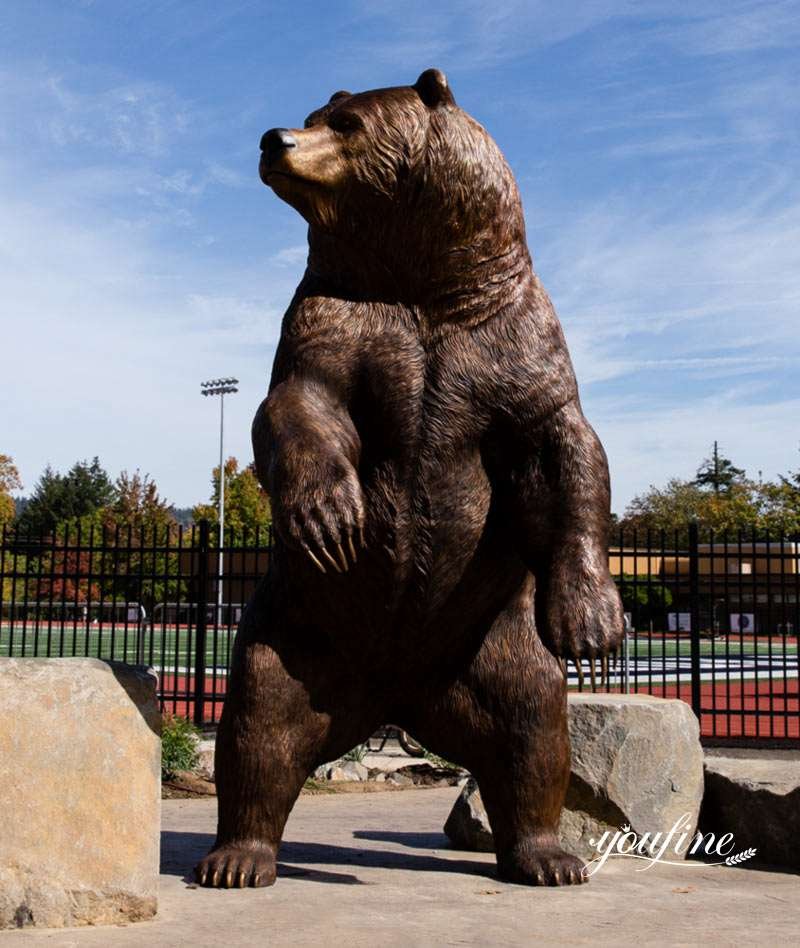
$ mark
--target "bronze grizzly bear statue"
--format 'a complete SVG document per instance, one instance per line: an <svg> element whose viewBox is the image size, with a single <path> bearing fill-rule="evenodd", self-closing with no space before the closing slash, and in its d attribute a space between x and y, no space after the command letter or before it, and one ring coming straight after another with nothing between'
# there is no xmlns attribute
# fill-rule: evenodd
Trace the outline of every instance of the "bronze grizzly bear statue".
<svg viewBox="0 0 800 948"><path fill-rule="evenodd" d="M570 770L564 658L600 657L617 647L623 626L620 602L607 567L609 485L605 452L581 411L573 370L557 316L532 269L515 178L487 131L457 107L443 73L428 69L413 86L335 95L297 130L273 129L262 137L261 178L310 223L308 268L284 318L268 396L257 412L252 431L257 471L272 500L277 538L270 567L241 621L216 749L219 820L216 844L195 870L201 884L223 887L272 884L284 823L310 771L363 741L386 720L399 724L434 752L463 765L476 777L492 824L500 877L536 886L582 882L582 863L558 847L557 828Z"/></svg>

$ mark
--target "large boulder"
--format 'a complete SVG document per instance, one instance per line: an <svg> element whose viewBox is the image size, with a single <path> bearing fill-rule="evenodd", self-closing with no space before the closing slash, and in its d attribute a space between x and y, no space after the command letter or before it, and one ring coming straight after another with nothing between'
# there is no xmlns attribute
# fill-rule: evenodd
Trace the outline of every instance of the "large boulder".
<svg viewBox="0 0 800 948"><path fill-rule="evenodd" d="M145 669L88 659L0 659L0 793L5 813L0 839L0 928L122 923L150 918L156 913L159 864L160 802L160 714L156 697L156 676Z"/></svg>
<svg viewBox="0 0 800 948"><path fill-rule="evenodd" d="M705 765L705 794L699 820L700 828L704 833L733 834L737 850L756 849L755 861L800 870L800 851L796 842L800 836L800 756L797 752L743 751L720 751L707 755Z"/></svg>
<svg viewBox="0 0 800 948"><path fill-rule="evenodd" d="M640 695L576 694L569 696L569 727L572 755L570 782L560 824L560 835L563 848L585 859L598 855L595 843L605 833L627 826L638 835L668 832L683 815L689 813L688 831L694 832L703 793L703 756L696 717L685 702ZM464 787L446 823L445 832L456 847L481 851L493 851L491 831L475 780L470 780Z"/></svg>

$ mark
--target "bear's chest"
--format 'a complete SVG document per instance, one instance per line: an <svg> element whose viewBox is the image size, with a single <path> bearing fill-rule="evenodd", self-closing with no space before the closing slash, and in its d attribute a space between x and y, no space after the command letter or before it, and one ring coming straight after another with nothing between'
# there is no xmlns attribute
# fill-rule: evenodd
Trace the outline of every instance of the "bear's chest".
<svg viewBox="0 0 800 948"><path fill-rule="evenodd" d="M363 349L361 380L352 408L353 418L360 435L364 454L375 461L390 459L408 469L434 468L452 461L456 456L476 450L489 422L476 401L476 377L480 375L481 366L470 366L469 353L464 346L454 353L452 345L426 345L412 332L386 332L366 341Z"/></svg>

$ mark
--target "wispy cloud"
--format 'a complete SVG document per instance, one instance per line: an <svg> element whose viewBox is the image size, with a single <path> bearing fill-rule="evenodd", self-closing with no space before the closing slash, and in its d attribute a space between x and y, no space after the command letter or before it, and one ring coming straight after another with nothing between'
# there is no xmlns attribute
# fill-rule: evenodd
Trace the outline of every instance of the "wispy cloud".
<svg viewBox="0 0 800 948"><path fill-rule="evenodd" d="M792 47L800 37L800 19L796 0L782 2L702 0L685 10L666 0L624 0L592 0L557 5L543 0L472 0L438 3L434 7L420 0L409 0L400 8L396 3L359 0L354 6L353 20L371 20L382 27L378 38L371 34L368 42L352 42L369 63L380 59L393 66L428 58L446 60L452 69L474 69L511 61L538 49L552 47L601 26L635 20L641 24L633 36L626 35L627 50L669 45L687 55L710 55Z"/></svg>
<svg viewBox="0 0 800 948"><path fill-rule="evenodd" d="M800 40L800 11L796 0L757 0L755 2L702 3L694 7L688 16L678 15L676 24L663 29L661 36L683 49L698 55L714 55L751 52L756 50L785 49L795 46ZM673 5L672 12L677 12Z"/></svg>
<svg viewBox="0 0 800 948"><path fill-rule="evenodd" d="M648 140L631 141L622 143L609 149L609 155L614 158L638 156L664 156L689 153L696 154L700 151L707 150L717 150L733 143L733 138L722 135L705 135L699 132L695 134L684 132L670 134L662 134Z"/></svg>
<svg viewBox="0 0 800 948"><path fill-rule="evenodd" d="M664 202L661 195L607 203L560 222L557 237L539 233L539 269L553 296L567 333L588 414L604 437L612 468L617 508L621 510L633 494L676 473L691 474L714 437L725 441L728 452L751 470L774 476L795 461L796 442L800 441L800 402L790 396L800 368L800 188L779 172L751 184L744 193L713 194L715 206L693 209L691 196L677 193L673 202Z"/></svg>
<svg viewBox="0 0 800 948"><path fill-rule="evenodd" d="M132 155L139 154L151 157L163 155L169 146L186 131L189 119L187 106L162 86L152 83L133 83L90 92L77 91L60 75L42 76L38 91L41 104L51 115L40 117L39 126L44 137L59 146L86 144Z"/></svg>
<svg viewBox="0 0 800 948"><path fill-rule="evenodd" d="M238 170L227 166L217 161L211 161L206 164L207 177L209 181L221 184L227 187L237 188L248 187L252 185L252 181Z"/></svg>
<svg viewBox="0 0 800 948"><path fill-rule="evenodd" d="M228 450L245 459L250 456L249 429L252 412L263 396L282 314L297 276L285 268L208 265L184 256L180 244L167 248L154 241L150 229L131 228L118 219L98 217L97 207L75 207L69 199L45 198L41 189L28 181L24 195L15 194L15 181L0 173L0 200L7 212L0 223L0 281L4 313L10 317L3 345L3 383L0 390L5 442L19 462L26 485L32 485L48 462L63 470L80 457L98 454L112 471L140 464L152 470L167 497L182 505L206 494L206 480L213 458L214 420L203 410L197 386L201 378L233 373L241 379L241 393L230 402Z"/></svg>
<svg viewBox="0 0 800 948"><path fill-rule="evenodd" d="M271 258L272 262L281 267L291 267L295 268L302 264L304 264L308 255L308 248L306 244L288 246L280 250Z"/></svg>
<svg viewBox="0 0 800 948"><path fill-rule="evenodd" d="M693 195L678 192L666 203L661 195L604 203L560 222L556 235L541 234L534 249L573 334L589 333L595 345L624 346L629 353L646 340L680 330L681 357L704 344L745 345L755 352L761 347L781 345L783 354L795 357L800 353L797 326L800 284L800 188L779 173L725 195L716 194L716 206L693 210ZM770 337L754 335L754 326L768 314Z"/></svg>

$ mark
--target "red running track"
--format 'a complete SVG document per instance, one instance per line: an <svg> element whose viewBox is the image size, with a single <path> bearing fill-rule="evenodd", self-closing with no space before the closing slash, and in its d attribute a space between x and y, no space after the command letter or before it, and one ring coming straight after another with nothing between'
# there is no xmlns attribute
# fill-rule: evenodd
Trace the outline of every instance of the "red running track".
<svg viewBox="0 0 800 948"><path fill-rule="evenodd" d="M739 737L789 739L800 740L800 691L798 679L773 678L757 680L749 679L727 682L701 681L701 736L706 737L734 738ZM646 693L669 698L679 697L687 702L691 701L691 687L688 681L682 681L679 690L676 682L646 689Z"/></svg>

